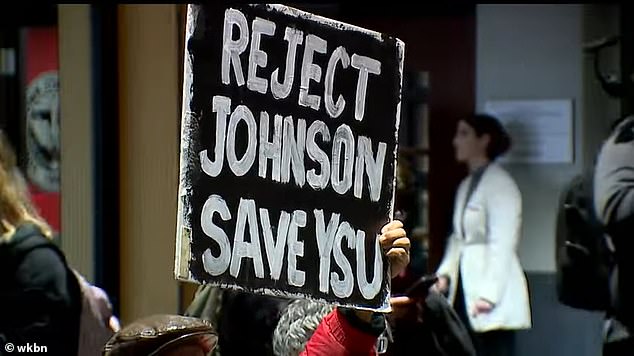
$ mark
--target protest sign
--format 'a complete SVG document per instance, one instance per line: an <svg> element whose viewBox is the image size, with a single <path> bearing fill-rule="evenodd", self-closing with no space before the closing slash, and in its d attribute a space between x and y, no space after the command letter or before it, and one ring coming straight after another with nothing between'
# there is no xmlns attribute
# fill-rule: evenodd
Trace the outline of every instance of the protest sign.
<svg viewBox="0 0 634 356"><path fill-rule="evenodd" d="M280 5L238 5L221 9L191 4L188 9L184 74L177 240L175 273L176 278L272 295L305 297L351 307L384 310L389 308L389 270L377 240L381 227L392 218L394 202L395 175L404 47L398 39Z"/></svg>

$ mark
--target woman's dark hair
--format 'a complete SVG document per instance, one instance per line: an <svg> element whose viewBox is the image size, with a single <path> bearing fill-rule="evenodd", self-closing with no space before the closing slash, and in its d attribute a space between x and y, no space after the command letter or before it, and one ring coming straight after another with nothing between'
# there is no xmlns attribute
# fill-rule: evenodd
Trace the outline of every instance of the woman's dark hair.
<svg viewBox="0 0 634 356"><path fill-rule="evenodd" d="M474 129L478 138L485 134L489 134L490 140L487 149L487 157L492 161L509 150L511 146L511 139L507 132L497 118L487 114L472 114L463 119L464 122Z"/></svg>

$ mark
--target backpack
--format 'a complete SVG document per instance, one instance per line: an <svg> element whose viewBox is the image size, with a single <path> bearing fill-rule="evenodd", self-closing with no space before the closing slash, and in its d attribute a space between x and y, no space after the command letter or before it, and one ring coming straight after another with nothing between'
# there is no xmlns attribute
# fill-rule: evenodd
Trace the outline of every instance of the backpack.
<svg viewBox="0 0 634 356"><path fill-rule="evenodd" d="M423 322L427 331L431 337L432 343L426 346L426 354L428 350L430 355L436 354L440 356L476 356L476 350L468 328L463 322L452 306L448 302L444 295L436 292L430 292L425 300L425 305L423 309ZM435 349L435 353L431 351Z"/></svg>
<svg viewBox="0 0 634 356"><path fill-rule="evenodd" d="M420 295L416 297L421 305L410 305L400 312L401 316L387 315L393 330L393 342L389 345L387 350L389 355L415 355L436 356L476 356L476 351L467 325L465 325L445 296L435 291L429 291L426 296Z"/></svg>
<svg viewBox="0 0 634 356"><path fill-rule="evenodd" d="M109 320L112 315L112 307L104 291L88 283L80 273L73 269L71 269L79 284L81 296L80 328L78 346L78 356L91 355L98 356L102 355L102 348L110 338L114 335L114 331L109 324Z"/></svg>
<svg viewBox="0 0 634 356"><path fill-rule="evenodd" d="M593 171L588 171L574 177L564 189L561 194L559 204L556 229L556 258L557 262L556 281L558 299L562 303L574 308L599 311L609 310L611 304L610 277L614 266L613 249L607 236L595 213L593 201Z"/></svg>
<svg viewBox="0 0 634 356"><path fill-rule="evenodd" d="M64 253L51 241L42 235L38 231L27 237L29 241L23 244L20 249L15 251L11 257L11 263L17 265L30 252L39 248L48 248L54 251L60 258L66 267L69 285L82 304L78 305L79 319L79 330L77 350L77 355L84 356L100 356L102 353L102 348L114 333L109 324L111 313L108 298L103 294L99 293L99 289L89 284L80 273L72 269L67 263Z"/></svg>

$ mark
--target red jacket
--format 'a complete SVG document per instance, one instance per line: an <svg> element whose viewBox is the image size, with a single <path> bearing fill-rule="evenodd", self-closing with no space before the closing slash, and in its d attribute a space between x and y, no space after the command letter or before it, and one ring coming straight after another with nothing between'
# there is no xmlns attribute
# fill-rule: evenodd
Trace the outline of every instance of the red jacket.
<svg viewBox="0 0 634 356"><path fill-rule="evenodd" d="M309 340L304 350L299 356L349 356L353 355L357 356L374 356L378 354L375 348L377 337L373 335L366 333L352 326L341 312L336 308L324 318L313 335Z"/></svg>

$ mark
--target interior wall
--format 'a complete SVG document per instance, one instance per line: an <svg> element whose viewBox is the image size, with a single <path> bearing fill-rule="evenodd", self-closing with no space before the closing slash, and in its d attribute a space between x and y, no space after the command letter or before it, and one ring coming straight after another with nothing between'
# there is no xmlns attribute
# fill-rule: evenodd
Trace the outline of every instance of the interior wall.
<svg viewBox="0 0 634 356"><path fill-rule="evenodd" d="M173 276L178 177L179 100L181 88L179 81L179 63L182 59L179 50L177 5L120 5L118 14L119 24L119 68L120 198L121 317L124 322L155 313L176 313L178 309L178 285Z"/></svg>
<svg viewBox="0 0 634 356"><path fill-rule="evenodd" d="M483 111L486 100L505 99L573 99L574 163L558 164L508 164L507 168L517 183L522 193L523 203L523 228L519 251L522 264L527 271L544 271L551 272L555 270L555 219L559 193L565 182L581 170L583 163L583 143L584 109L582 103L583 96L582 10L582 5L479 5L477 12L477 108Z"/></svg>
<svg viewBox="0 0 634 356"><path fill-rule="evenodd" d="M60 124L61 156L60 172L61 176L61 245L70 264L90 281L94 280L93 226L94 222L92 151L92 74L90 5L82 4L59 5L58 10L59 48L59 73L61 116Z"/></svg>

